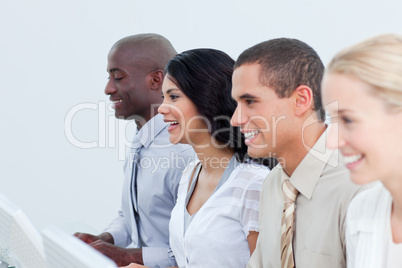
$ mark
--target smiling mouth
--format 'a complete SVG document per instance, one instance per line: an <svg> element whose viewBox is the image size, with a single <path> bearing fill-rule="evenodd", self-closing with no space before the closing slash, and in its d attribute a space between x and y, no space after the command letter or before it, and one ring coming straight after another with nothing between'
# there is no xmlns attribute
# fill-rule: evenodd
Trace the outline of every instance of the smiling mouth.
<svg viewBox="0 0 402 268"><path fill-rule="evenodd" d="M260 131L247 131L249 132L245 132L244 135L246 139L251 139L255 137L259 132Z"/></svg>
<svg viewBox="0 0 402 268"><path fill-rule="evenodd" d="M122 100L119 100L115 101L110 101L114 104L123 102L122 101Z"/></svg>
<svg viewBox="0 0 402 268"><path fill-rule="evenodd" d="M177 121L173 121L171 122L167 122L165 123L169 126L176 125L179 123Z"/></svg>
<svg viewBox="0 0 402 268"><path fill-rule="evenodd" d="M343 156L343 161L345 165L346 163L346 165L354 163L360 160L363 156L361 155L352 155L348 156Z"/></svg>

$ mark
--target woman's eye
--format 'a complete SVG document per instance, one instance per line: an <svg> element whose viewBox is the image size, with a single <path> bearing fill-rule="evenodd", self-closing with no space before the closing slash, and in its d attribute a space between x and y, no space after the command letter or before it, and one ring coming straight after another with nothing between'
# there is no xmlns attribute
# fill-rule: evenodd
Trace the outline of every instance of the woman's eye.
<svg viewBox="0 0 402 268"><path fill-rule="evenodd" d="M172 94L171 96L170 94L170 98L173 100L177 99L179 96L177 95Z"/></svg>
<svg viewBox="0 0 402 268"><path fill-rule="evenodd" d="M344 116L340 118L342 119L342 120L345 124L349 124L354 122L349 118L345 116Z"/></svg>

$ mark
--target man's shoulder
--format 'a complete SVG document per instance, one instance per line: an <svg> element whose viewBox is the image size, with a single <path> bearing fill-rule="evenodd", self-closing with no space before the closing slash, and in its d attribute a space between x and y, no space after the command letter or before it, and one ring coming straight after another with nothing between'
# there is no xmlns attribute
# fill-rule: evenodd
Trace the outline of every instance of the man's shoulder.
<svg viewBox="0 0 402 268"><path fill-rule="evenodd" d="M238 172L248 172L257 176L261 176L265 179L268 174L270 171L271 170L267 167L263 165L251 162L246 162L244 163L240 163L236 166L235 170Z"/></svg>
<svg viewBox="0 0 402 268"><path fill-rule="evenodd" d="M257 187L258 191L262 191L261 190L262 185L270 171L268 167L255 163L239 163L233 171L231 175L235 184L242 185L243 188L250 188Z"/></svg>
<svg viewBox="0 0 402 268"><path fill-rule="evenodd" d="M189 154L187 153L195 154L194 150L193 150L192 146L185 144L174 144L176 145L172 145L172 151L173 151L179 154Z"/></svg>
<svg viewBox="0 0 402 268"><path fill-rule="evenodd" d="M268 173L267 178L267 179L270 178L272 180L280 178L278 179L280 179L282 175L282 171L283 167L279 164L278 164Z"/></svg>
<svg viewBox="0 0 402 268"><path fill-rule="evenodd" d="M282 166L279 164L278 164L271 170L270 170L265 179L263 183L263 187L262 190L264 193L269 192L277 191L277 186L280 185L281 185L282 179Z"/></svg>
<svg viewBox="0 0 402 268"><path fill-rule="evenodd" d="M165 151L170 153L171 154L176 154L183 155L194 154L194 151L190 145L186 144L172 144L169 139L169 134L167 130L167 128L164 128L156 135L152 143L150 144L149 149L152 150L157 150L160 152Z"/></svg>
<svg viewBox="0 0 402 268"><path fill-rule="evenodd" d="M345 195L352 195L352 196L366 188L359 185L353 183L350 177L350 172L342 162L337 159L336 160L332 159L334 161L329 161L325 166L322 172L320 179L318 183L321 184L331 184L333 189L337 189ZM336 152L333 153L336 154Z"/></svg>

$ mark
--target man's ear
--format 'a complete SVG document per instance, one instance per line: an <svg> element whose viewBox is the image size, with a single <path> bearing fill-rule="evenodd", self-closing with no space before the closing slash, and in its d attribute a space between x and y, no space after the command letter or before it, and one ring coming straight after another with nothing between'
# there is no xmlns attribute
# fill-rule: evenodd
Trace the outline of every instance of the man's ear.
<svg viewBox="0 0 402 268"><path fill-rule="evenodd" d="M293 92L292 97L294 100L294 112L296 116L301 116L312 109L313 99L313 93L311 88L305 85L299 85L301 86L297 87L295 91Z"/></svg>
<svg viewBox="0 0 402 268"><path fill-rule="evenodd" d="M164 72L161 70L157 70L152 72L148 75L149 77L150 89L155 90L156 90L160 91L161 89L164 77Z"/></svg>

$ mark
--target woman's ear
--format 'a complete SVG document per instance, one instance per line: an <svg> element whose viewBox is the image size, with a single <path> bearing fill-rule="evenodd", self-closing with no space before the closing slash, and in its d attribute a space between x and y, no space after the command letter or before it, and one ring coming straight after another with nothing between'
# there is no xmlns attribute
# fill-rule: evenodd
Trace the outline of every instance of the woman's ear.
<svg viewBox="0 0 402 268"><path fill-rule="evenodd" d="M313 99L313 93L311 88L305 85L301 85L293 92L292 96L294 99L294 111L296 116L301 116L312 109Z"/></svg>

